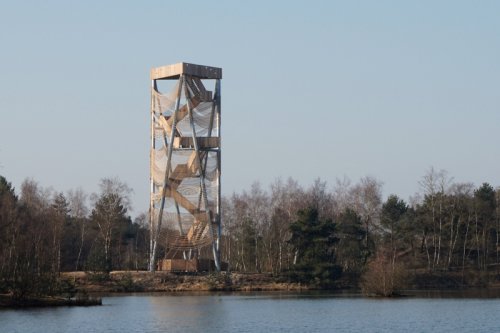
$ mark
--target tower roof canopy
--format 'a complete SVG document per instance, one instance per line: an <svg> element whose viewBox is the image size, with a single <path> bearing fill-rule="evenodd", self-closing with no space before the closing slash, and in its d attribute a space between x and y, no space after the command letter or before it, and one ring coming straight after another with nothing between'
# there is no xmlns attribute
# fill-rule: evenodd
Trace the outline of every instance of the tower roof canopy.
<svg viewBox="0 0 500 333"><path fill-rule="evenodd" d="M155 68L152 68L150 74L151 80L160 80L177 79L183 74L200 78L201 79L222 79L222 68L213 67L193 64L181 62L176 64L168 65Z"/></svg>

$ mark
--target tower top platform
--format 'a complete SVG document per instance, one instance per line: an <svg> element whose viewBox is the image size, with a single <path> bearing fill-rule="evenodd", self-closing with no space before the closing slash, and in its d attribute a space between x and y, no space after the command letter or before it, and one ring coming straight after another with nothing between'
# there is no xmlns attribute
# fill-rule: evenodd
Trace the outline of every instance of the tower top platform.
<svg viewBox="0 0 500 333"><path fill-rule="evenodd" d="M180 63L163 66L151 69L150 76L151 80L167 80L178 79L180 75L184 74L197 77L201 79L222 79L222 68L213 67L182 62Z"/></svg>

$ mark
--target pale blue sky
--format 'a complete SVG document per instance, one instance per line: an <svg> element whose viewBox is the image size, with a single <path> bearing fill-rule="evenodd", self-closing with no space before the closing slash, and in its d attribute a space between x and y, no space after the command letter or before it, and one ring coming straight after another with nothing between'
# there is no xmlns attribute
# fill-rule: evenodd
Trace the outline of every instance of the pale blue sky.
<svg viewBox="0 0 500 333"><path fill-rule="evenodd" d="M223 195L247 189L256 179L266 186L278 177L293 177L306 187L318 176L333 186L336 178L350 177L355 182L362 176L371 175L384 182L384 194L397 193L406 199L419 190L418 181L430 166L447 170L457 181L488 182L495 186L500 185L500 1L262 1L3 1L0 5L0 172L18 188L24 178L31 177L62 192L81 185L88 192L96 191L99 178L117 176L134 188L134 215L148 206L149 138L149 68L183 61L222 67Z"/></svg>

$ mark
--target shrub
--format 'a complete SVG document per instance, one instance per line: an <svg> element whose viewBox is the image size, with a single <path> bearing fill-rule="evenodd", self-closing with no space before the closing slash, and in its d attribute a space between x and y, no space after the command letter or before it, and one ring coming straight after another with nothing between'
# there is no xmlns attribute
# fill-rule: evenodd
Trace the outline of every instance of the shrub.
<svg viewBox="0 0 500 333"><path fill-rule="evenodd" d="M139 284L134 281L131 274L129 273L125 273L117 282L117 286L120 291L130 292L134 292L143 291L143 286Z"/></svg>
<svg viewBox="0 0 500 333"><path fill-rule="evenodd" d="M380 296L387 297L399 295L401 290L406 287L408 275L403 265L392 261L390 257L382 252L378 252L374 259L370 260L368 264L367 271L363 274L361 285L363 293L370 296Z"/></svg>

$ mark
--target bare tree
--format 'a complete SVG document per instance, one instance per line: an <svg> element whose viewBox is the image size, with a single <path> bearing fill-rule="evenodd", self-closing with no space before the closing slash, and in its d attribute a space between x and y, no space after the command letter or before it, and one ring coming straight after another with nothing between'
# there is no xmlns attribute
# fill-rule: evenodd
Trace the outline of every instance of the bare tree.
<svg viewBox="0 0 500 333"><path fill-rule="evenodd" d="M231 270L233 262L233 250L234 244L233 240L234 234L234 226L235 222L233 206L231 200L225 197L222 197L221 202L221 210L222 218L221 216L222 230L222 242L221 253L222 261L227 262L229 266L228 269Z"/></svg>
<svg viewBox="0 0 500 333"><path fill-rule="evenodd" d="M36 271L39 276L45 270L44 266L49 261L50 255L46 253L48 246L48 240L52 239L51 234L52 229L50 225L50 215L47 214L50 206L50 202L49 200L52 196L52 190L49 188L43 188L34 179L27 179L22 182L20 201L22 203L29 213L28 222L30 226L30 232L33 236L30 240L33 251L31 260L33 267L36 267Z"/></svg>
<svg viewBox="0 0 500 333"><path fill-rule="evenodd" d="M334 213L334 207L332 194L328 192L327 185L326 181L322 181L320 178L316 178L312 186L307 190L307 196L308 206L317 210L319 214L319 219L328 219L333 217Z"/></svg>
<svg viewBox="0 0 500 333"><path fill-rule="evenodd" d="M349 208L353 206L352 202L353 202L351 186L351 180L346 177L342 179L337 178L335 184L333 188L333 203L335 211L337 215L345 211Z"/></svg>
<svg viewBox="0 0 500 333"><path fill-rule="evenodd" d="M276 240L278 248L278 265L277 270L289 269L292 262L292 258L296 260L298 253L292 248L288 242L291 236L290 229L290 224L297 219L297 211L307 208L309 197L295 179L288 178L285 184L279 179L274 182L271 186L271 201L273 226L278 234Z"/></svg>
<svg viewBox="0 0 500 333"><path fill-rule="evenodd" d="M263 262L261 253L263 249L269 255L272 250L274 244L268 237L264 237L270 228L270 218L269 214L270 210L270 202L268 194L263 190L259 182L254 182L251 187L251 190L247 198L248 202L248 213L254 224L255 232L254 236L255 240L255 271L262 271Z"/></svg>
<svg viewBox="0 0 500 333"><path fill-rule="evenodd" d="M67 195L68 197L70 214L75 220L78 226L79 232L79 242L78 253L77 258L75 264L75 270L79 270L79 267L85 240L87 222L86 217L88 213L88 209L86 205L87 199L87 195L82 188L78 188L75 190L70 190Z"/></svg>
<svg viewBox="0 0 500 333"><path fill-rule="evenodd" d="M382 194L381 196L382 183L373 177L368 176L361 178L359 183L352 187L351 191L351 195L353 202L353 209L362 219L365 229L366 234L365 239L365 244L366 248L370 248L370 239L374 226L378 225L380 212L382 201Z"/></svg>
<svg viewBox="0 0 500 333"><path fill-rule="evenodd" d="M91 215L91 220L97 224L99 230L99 234L103 240L105 259L106 268L110 269L112 265L111 262L111 245L113 240L113 236L118 224L126 218L127 209L131 204L129 196L132 191L127 185L116 178L113 179L105 178L101 180L100 186L101 192L99 195L93 193L93 200L95 201L94 208Z"/></svg>
<svg viewBox="0 0 500 333"><path fill-rule="evenodd" d="M146 254L141 252L141 248L140 244L147 244L147 237L145 232L142 231L147 230L149 226L147 213L143 212L138 215L135 219L134 223L138 226L136 235L134 241L134 249L133 254L134 256L133 261L133 265L136 270L139 270L140 265L139 264L139 260L141 256Z"/></svg>
<svg viewBox="0 0 500 333"><path fill-rule="evenodd" d="M24 180L21 186L21 192L20 201L25 205L30 208L31 211L39 213L50 206L49 199L52 197L53 191L51 188L44 188L39 185L35 180L29 178Z"/></svg>
<svg viewBox="0 0 500 333"><path fill-rule="evenodd" d="M433 255L432 260L428 266L432 269L440 263L440 258L442 238L444 213L444 206L443 208L446 192L452 180L453 179L448 177L448 172L444 170L436 171L432 166L423 177L419 183L424 192L425 202L428 203L430 211L430 222L432 233L431 235ZM427 233L424 236L424 242L428 258L430 261L429 246L427 239Z"/></svg>
<svg viewBox="0 0 500 333"><path fill-rule="evenodd" d="M123 207L127 209L128 211L132 211L132 204L130 196L133 192L133 189L129 187L126 183L121 181L120 179L116 177L110 178L106 177L101 179L99 185L101 195L105 195L114 194L120 197ZM94 193L91 198L94 202L98 197L98 195Z"/></svg>
<svg viewBox="0 0 500 333"><path fill-rule="evenodd" d="M68 217L69 210L67 201L65 197L62 193L58 193L54 195L50 209L52 216L51 224L52 228L52 251L53 271L59 273L61 265L61 246L63 229Z"/></svg>
<svg viewBox="0 0 500 333"><path fill-rule="evenodd" d="M448 206L449 212L448 217L449 221L447 225L449 230L448 249L448 254L447 267L449 268L451 265L454 251L462 229L462 225L467 224L465 236L463 240L464 244L464 250L467 240L471 211L471 199L473 192L473 183L456 183L451 185L449 190L450 194L450 201Z"/></svg>

